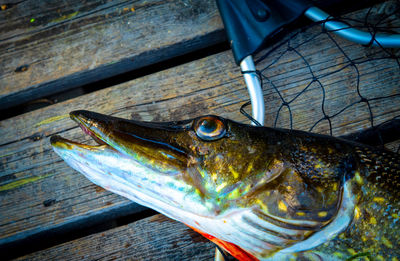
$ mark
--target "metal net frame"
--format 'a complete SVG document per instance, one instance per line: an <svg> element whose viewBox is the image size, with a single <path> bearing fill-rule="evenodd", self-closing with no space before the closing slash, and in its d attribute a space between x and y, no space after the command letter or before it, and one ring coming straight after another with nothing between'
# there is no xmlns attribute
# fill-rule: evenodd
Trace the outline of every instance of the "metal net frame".
<svg viewBox="0 0 400 261"><path fill-rule="evenodd" d="M400 49L387 49L380 46L372 48L371 44L363 46L341 39L335 35L333 31L327 30L323 25L328 21L332 21L333 17L324 21L307 25L290 33L277 43L261 51L254 57L258 75L261 81L266 107L266 124L274 127L297 128L336 136L334 130L340 123L340 117L346 117L350 110L354 110L358 112L351 114L354 118L361 117L362 124L349 131L359 131L360 126L364 128L377 128L391 121L400 121ZM366 11L334 18L334 20L345 23L350 27L370 32L373 37L378 33L400 34L400 0L386 2L371 7ZM299 104L303 98L319 102L310 105L314 120L305 125L298 125L297 121L302 120L297 115L304 112L304 108L298 112ZM282 75L290 76L289 70L308 72L299 82L291 82L275 76ZM333 87L332 80L335 76L338 80L342 77L346 78L343 88ZM333 61L321 63L317 59L322 56L324 51L331 54ZM379 84L380 74L385 74L391 83L389 88ZM328 40L330 50L317 50L313 53L310 48L322 47L317 43L324 42L325 47ZM244 110L251 102L246 102L240 109L241 113L252 121L257 122ZM337 97L332 99L333 94L331 88L338 93L347 92L351 95L342 94L343 99ZM373 90L367 80L374 76L374 88L380 88ZM389 106L389 110L381 110L382 106ZM280 74L280 68L287 71ZM323 52L319 55L315 54L319 51ZM288 87L284 84L293 86L297 87ZM333 105L339 101L340 105ZM400 152L400 145L396 150Z"/></svg>

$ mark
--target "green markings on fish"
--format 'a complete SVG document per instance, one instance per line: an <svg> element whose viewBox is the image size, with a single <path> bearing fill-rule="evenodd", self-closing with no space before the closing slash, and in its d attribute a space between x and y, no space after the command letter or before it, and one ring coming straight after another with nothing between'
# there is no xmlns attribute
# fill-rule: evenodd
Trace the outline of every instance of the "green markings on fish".
<svg viewBox="0 0 400 261"><path fill-rule="evenodd" d="M400 202L400 156L395 153L336 138L299 131L250 126L215 116L206 116L184 121L164 123L142 122L122 119L87 111L74 111L69 116L100 144L95 146L80 144L54 135L51 140L54 150L71 166L100 186L158 211L193 228L241 260L396 260L400 253Z"/></svg>

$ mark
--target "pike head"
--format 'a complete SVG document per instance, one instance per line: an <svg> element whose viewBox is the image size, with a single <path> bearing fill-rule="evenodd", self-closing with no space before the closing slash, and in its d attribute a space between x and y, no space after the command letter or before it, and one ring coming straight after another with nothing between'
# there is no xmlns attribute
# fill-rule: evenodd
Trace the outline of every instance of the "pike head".
<svg viewBox="0 0 400 261"><path fill-rule="evenodd" d="M247 126L216 116L205 116L190 120L165 123L143 122L122 119L88 111L75 111L70 113L70 118L77 122L83 131L94 139L99 144L94 146L79 143L56 136L51 137L51 143L55 151L71 166L88 177L91 181L116 193L120 194L176 219L180 219L179 215L193 214L206 217L215 218L231 209L234 201L254 191L260 183L265 183L274 179L280 174L278 169L273 169L264 176L265 163L272 160L271 155L274 151L267 151L261 139L248 133ZM261 178L253 173L263 173Z"/></svg>

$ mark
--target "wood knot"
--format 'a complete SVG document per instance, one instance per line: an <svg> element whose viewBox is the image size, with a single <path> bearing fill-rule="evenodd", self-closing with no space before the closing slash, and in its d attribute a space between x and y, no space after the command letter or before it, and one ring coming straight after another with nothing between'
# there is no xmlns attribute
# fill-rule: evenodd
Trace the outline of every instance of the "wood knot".
<svg viewBox="0 0 400 261"><path fill-rule="evenodd" d="M43 202L44 207L48 207L56 203L56 200L54 199L48 199L44 201Z"/></svg>
<svg viewBox="0 0 400 261"><path fill-rule="evenodd" d="M27 71L29 69L29 65L25 64L25 65L20 66L15 69L15 72L18 73Z"/></svg>

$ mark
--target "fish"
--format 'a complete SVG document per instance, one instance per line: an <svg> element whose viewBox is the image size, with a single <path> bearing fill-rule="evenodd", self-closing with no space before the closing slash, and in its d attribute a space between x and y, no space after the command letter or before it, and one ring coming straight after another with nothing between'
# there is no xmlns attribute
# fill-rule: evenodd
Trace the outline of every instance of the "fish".
<svg viewBox="0 0 400 261"><path fill-rule="evenodd" d="M124 119L84 110L70 112L70 117L80 126L84 133L96 140L96 145L81 144L55 135L50 140L53 149L66 163L97 185L157 211L188 226L213 242L239 260L396 260L400 255L400 156L396 153L343 139L302 131L248 125L213 115L207 115L188 120L168 122L147 122Z"/></svg>

